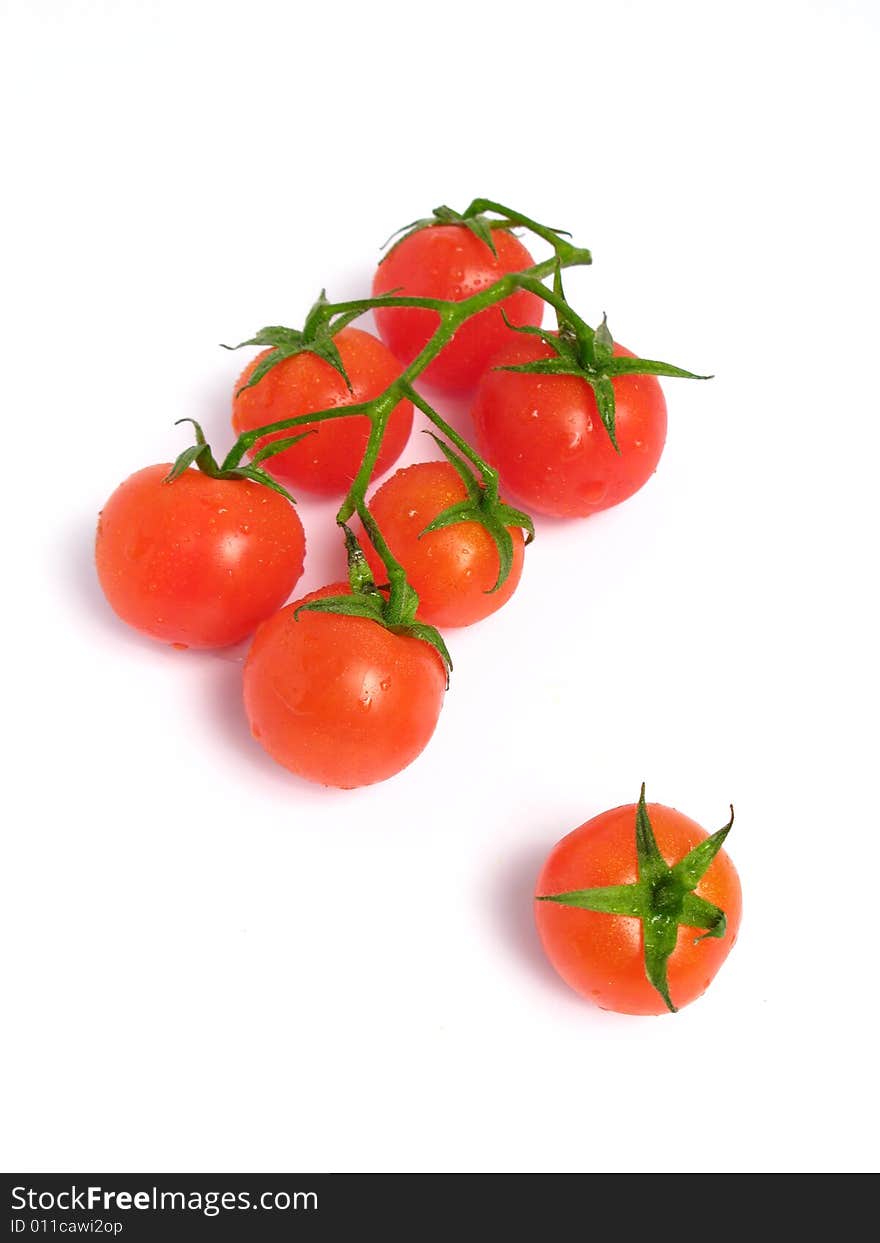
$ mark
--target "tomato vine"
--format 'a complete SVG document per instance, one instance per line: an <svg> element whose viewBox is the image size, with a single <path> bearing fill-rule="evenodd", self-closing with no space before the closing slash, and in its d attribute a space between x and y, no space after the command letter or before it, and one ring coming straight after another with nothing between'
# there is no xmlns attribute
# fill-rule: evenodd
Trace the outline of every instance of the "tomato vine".
<svg viewBox="0 0 880 1243"><path fill-rule="evenodd" d="M300 330L271 325L240 344L270 347L242 388L255 387L276 364L299 353L311 352L335 367L351 392L351 385L333 337L363 314L383 308L417 308L437 313L438 327L417 355L379 395L369 400L303 414L243 431L219 464L196 424L196 442L180 454L167 478L170 483L192 465L216 478L248 478L293 497L265 470L265 460L295 444L305 433L295 430L325 421L362 414L371 422L362 461L337 513L348 555L351 595L326 597L302 607L367 616L398 633L409 633L434 645L450 670L449 654L437 629L415 620L419 599L370 512L366 497L390 415L401 399L409 399L436 428L441 449L467 483L467 500L436 518L432 526L475 520L484 525L499 550L499 573L493 591L499 589L509 572L511 561L509 525L520 525L530 541L535 532L530 516L499 501L499 475L413 385L466 321L521 290L532 292L555 310L559 331L509 325L515 331L535 334L552 347L554 357L511 369L581 376L591 384L603 423L615 447L613 375L645 374L699 378L692 373L652 360L612 357L612 338L605 322L594 330L571 308L562 286L562 270L592 263L591 251L575 246L564 231L542 224L493 200L477 197L461 214L445 206L399 231L403 236L442 224L458 224L468 229L495 254L492 230L524 228L553 247L553 256L522 271L506 274L491 285L459 301L388 293L375 297L331 303L323 290ZM385 568L388 583L376 587L347 525L357 515ZM295 434L267 441L243 464L259 440L285 431ZM552 276L552 288L543 282Z"/></svg>

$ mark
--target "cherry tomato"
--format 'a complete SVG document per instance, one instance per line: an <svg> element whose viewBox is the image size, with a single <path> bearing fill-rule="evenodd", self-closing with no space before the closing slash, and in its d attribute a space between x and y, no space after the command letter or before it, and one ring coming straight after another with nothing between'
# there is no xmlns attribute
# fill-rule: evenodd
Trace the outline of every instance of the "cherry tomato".
<svg viewBox="0 0 880 1243"><path fill-rule="evenodd" d="M481 381L472 412L479 449L498 470L505 486L532 510L554 516L585 516L619 503L639 490L655 471L665 443L667 420L665 400L657 378L648 374L613 378L616 408L616 434L620 452L616 452L599 414L591 384L577 376L531 374L489 369ZM538 338L521 335L505 346L492 361L492 368L555 357L551 348ZM632 357L631 352L616 344L614 354Z"/></svg>
<svg viewBox="0 0 880 1243"><path fill-rule="evenodd" d="M513 541L513 563L508 577L497 591L492 591L499 573L498 549L486 528L473 520L421 534L442 511L467 497L466 486L453 466L447 462L434 461L415 464L398 471L371 497L370 508L393 553L406 570L408 580L419 596L418 619L439 627L467 626L497 611L512 595L522 575L524 539L519 527L507 527ZM386 577L385 567L365 536L361 541L376 582L383 583Z"/></svg>
<svg viewBox="0 0 880 1243"><path fill-rule="evenodd" d="M536 902L537 928L547 956L560 975L575 990L603 1008L629 1014L652 1015L666 1012L664 999L647 977L642 919L546 901ZM632 804L607 811L577 828L553 847L537 882L536 895L543 896L609 886L632 885L638 876L635 822L638 805ZM669 995L678 1009L702 995L735 944L741 917L741 890L738 874L724 850L717 853L693 893L722 910L727 921L724 936L704 935L704 930L679 923L674 948L667 962ZM646 804L658 848L666 863L673 866L708 836L699 825L676 810L659 804Z"/></svg>
<svg viewBox="0 0 880 1243"><path fill-rule="evenodd" d="M349 326L333 337L352 387L351 393L340 373L326 360L305 351L278 362L254 387L242 390L259 362L270 351L263 351L245 368L236 385L232 418L235 434L319 410L366 401L380 395L400 374L400 364L376 336ZM264 467L294 491L299 488L323 495L337 495L347 491L362 461L370 429L369 419L362 414L308 425L260 439L257 449L270 440L314 430L297 444L265 460ZM384 474L399 457L409 437L412 425L412 404L401 399L390 416L373 476Z"/></svg>
<svg viewBox="0 0 880 1243"><path fill-rule="evenodd" d="M434 731L445 695L446 671L436 650L422 639L395 634L373 620L330 613L295 612L301 603L326 595L348 593L347 584L335 584L287 606L259 627L244 668L244 702L253 735L278 763L310 781L346 789L372 784L389 778L411 763L423 750Z"/></svg>
<svg viewBox="0 0 880 1243"><path fill-rule="evenodd" d="M504 275L531 267L535 261L518 239L503 228L491 230L497 254L462 225L434 225L408 235L392 249L379 266L373 281L373 297L394 291L404 295L459 301L497 282ZM517 325L541 325L544 302L531 292L517 290L497 306L486 308L461 326L455 336L423 373L424 382L451 393L472 391L492 357L512 335L499 310L502 306L510 322ZM409 364L429 340L440 321L434 310L417 308L387 308L374 311L380 335L401 363Z"/></svg>
<svg viewBox="0 0 880 1243"><path fill-rule="evenodd" d="M172 467L166 463L139 470L116 489L100 513L96 541L96 563L100 584L112 608L127 624L166 643L203 648L222 647L244 639L286 600L304 570L305 538L301 521L290 503L266 486L247 480L217 480L191 468L170 483L163 482Z"/></svg>

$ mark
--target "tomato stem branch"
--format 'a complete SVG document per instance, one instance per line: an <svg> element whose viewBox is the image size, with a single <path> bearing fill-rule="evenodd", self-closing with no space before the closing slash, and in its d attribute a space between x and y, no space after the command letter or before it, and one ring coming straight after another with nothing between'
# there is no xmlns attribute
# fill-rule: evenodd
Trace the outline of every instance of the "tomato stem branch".
<svg viewBox="0 0 880 1243"><path fill-rule="evenodd" d="M489 286L459 301L391 293L382 296L330 303L323 291L310 311L302 332L279 328L264 329L246 344L270 344L275 352L247 385L258 384L267 370L282 358L306 349L330 360L348 382L331 338L363 314L383 308L409 308L434 311L439 319L435 330L418 354L380 394L369 400L310 412L241 432L218 469L207 445L200 442L177 459L181 466L196 463L226 473L252 470L239 464L258 442L273 438L259 446L260 474L267 459L291 446L292 437L275 438L281 433L335 419L361 415L370 421L370 431L360 466L338 510L337 520L349 540L348 521L356 512L388 573L389 593L383 616L387 624L404 626L435 643L448 666L448 654L439 635L414 620L418 599L407 580L403 566L396 560L365 501L391 414L401 400L410 400L480 474L488 513L498 506L498 474L472 447L415 389L414 383L468 319L500 303L519 290L528 290L553 306L577 330L592 331L571 311L562 292L559 272L564 268L592 263L590 251L576 247L557 231L489 199L475 199L463 217L447 208L437 208L432 220L417 222L416 228L454 218L472 228L492 249L491 228L524 227L551 245L554 255L522 272L508 273ZM512 516L533 531L529 516L509 511ZM552 291L541 282L550 275L557 277ZM481 216L486 211L494 214L493 218Z"/></svg>
<svg viewBox="0 0 880 1243"><path fill-rule="evenodd" d="M414 388L408 386L407 395L413 403L443 434L477 469L481 475L488 499L493 502L498 499L499 479L498 472L482 458L466 439L449 424L442 417Z"/></svg>

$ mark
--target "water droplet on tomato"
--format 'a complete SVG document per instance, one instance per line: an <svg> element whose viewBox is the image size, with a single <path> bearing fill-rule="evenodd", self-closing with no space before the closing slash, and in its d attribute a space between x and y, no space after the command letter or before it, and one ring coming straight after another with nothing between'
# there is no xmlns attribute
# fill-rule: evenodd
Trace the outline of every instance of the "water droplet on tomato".
<svg viewBox="0 0 880 1243"><path fill-rule="evenodd" d="M390 690L391 682L391 678L385 678L380 681L380 686L381 690L386 691Z"/></svg>
<svg viewBox="0 0 880 1243"><path fill-rule="evenodd" d="M583 500L591 504L597 503L603 499L607 490L607 484L603 481L598 480L588 482L578 489L580 495Z"/></svg>

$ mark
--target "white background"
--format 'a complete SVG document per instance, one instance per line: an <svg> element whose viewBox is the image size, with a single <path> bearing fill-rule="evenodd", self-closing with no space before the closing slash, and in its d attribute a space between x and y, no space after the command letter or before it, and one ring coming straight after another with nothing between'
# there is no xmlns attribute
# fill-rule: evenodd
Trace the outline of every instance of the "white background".
<svg viewBox="0 0 880 1243"><path fill-rule="evenodd" d="M3 1167L15 1170L851 1170L876 1168L877 848L876 476L878 459L876 122L877 5L851 2L466 4L13 2L2 3L4 458L5 791L3 865ZM337 298L366 291L382 239L442 201L460 208L480 193L572 230L596 262L568 279L569 296L635 350L717 376L708 384L667 381L671 433L659 473L637 498L595 520L541 524L520 590L501 615L450 636L455 678L431 746L407 772L382 786L345 794L306 786L274 766L249 738L239 703L240 652L197 656L156 646L118 624L98 593L90 557L96 511L130 471L174 455L187 441L173 420L195 414L225 447L231 383L246 359L217 349L267 323L298 324L323 284ZM604 1014L570 993L542 959L529 898L541 861L556 839L603 808L634 800L643 778L653 799L674 804L713 830L738 809L729 847L745 886L742 939L708 994L676 1017L636 1019ZM308 588L340 572L331 505L304 502ZM408 457L431 456L425 437L415 437Z"/></svg>

